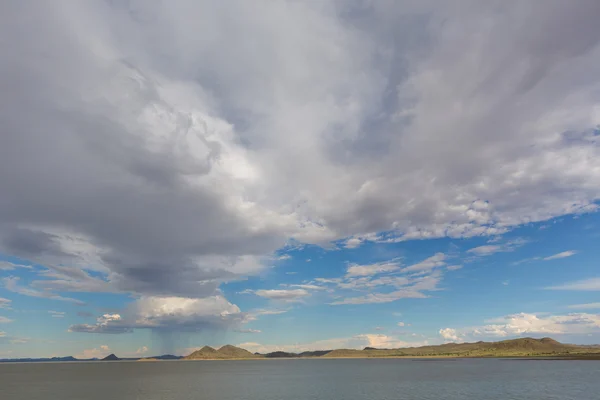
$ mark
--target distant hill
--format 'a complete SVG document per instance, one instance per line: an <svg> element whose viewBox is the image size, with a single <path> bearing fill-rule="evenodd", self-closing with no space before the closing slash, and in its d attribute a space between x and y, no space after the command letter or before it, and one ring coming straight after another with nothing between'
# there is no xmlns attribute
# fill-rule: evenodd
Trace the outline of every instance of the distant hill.
<svg viewBox="0 0 600 400"><path fill-rule="evenodd" d="M116 361L120 360L115 354L111 354L100 360L103 361Z"/></svg>
<svg viewBox="0 0 600 400"><path fill-rule="evenodd" d="M244 359L261 358L261 356L252 353L244 349L230 345L226 345L216 350L209 346L205 346L199 350L195 351L189 355L183 358L186 360L217 359Z"/></svg>
<svg viewBox="0 0 600 400"><path fill-rule="evenodd" d="M296 353L279 351L268 353L263 356L269 358L290 358L313 357L321 357L328 353L332 350L324 350L320 351L308 351L300 353Z"/></svg>
<svg viewBox="0 0 600 400"><path fill-rule="evenodd" d="M323 357L362 357L435 356L472 357L501 357L518 356L561 355L576 354L593 350L592 348L563 344L551 338L534 339L530 338L521 338L496 342L456 343L450 343L441 345L393 349L382 349L366 348L362 350L344 349L334 350L328 353Z"/></svg>

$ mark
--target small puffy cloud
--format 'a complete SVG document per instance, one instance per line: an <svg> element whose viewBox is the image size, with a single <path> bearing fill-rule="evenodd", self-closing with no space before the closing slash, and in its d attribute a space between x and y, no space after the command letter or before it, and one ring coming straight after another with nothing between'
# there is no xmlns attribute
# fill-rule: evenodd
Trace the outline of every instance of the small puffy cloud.
<svg viewBox="0 0 600 400"><path fill-rule="evenodd" d="M600 278L591 278L577 281L569 282L562 284L554 286L548 287L545 289L552 290L560 290L583 291L600 291Z"/></svg>
<svg viewBox="0 0 600 400"><path fill-rule="evenodd" d="M277 257L277 260L282 261L288 260L292 258L289 254L284 254Z"/></svg>
<svg viewBox="0 0 600 400"><path fill-rule="evenodd" d="M403 322L399 322L398 321L397 326L402 327L406 326L405 325L405 323Z"/></svg>
<svg viewBox="0 0 600 400"><path fill-rule="evenodd" d="M443 337L445 341L449 342L453 342L457 343L462 342L462 340L455 329L449 328L444 328L439 330L439 334Z"/></svg>
<svg viewBox="0 0 600 400"><path fill-rule="evenodd" d="M346 277L363 276L369 276L384 273L397 271L399 268L399 264L394 262L388 262L384 263L379 263L367 265L361 265L355 264L351 265L347 268Z"/></svg>
<svg viewBox="0 0 600 400"><path fill-rule="evenodd" d="M118 334L132 331L131 327L125 326L122 319L121 315L117 314L105 314L97 318L97 323L92 325L90 324L81 324L71 325L68 330L69 332L90 333L99 333Z"/></svg>
<svg viewBox="0 0 600 400"><path fill-rule="evenodd" d="M572 250L568 250L570 251L566 251L555 254L554 255L543 258L543 260L547 261L552 260L570 257L576 254L577 254L577 252Z"/></svg>
<svg viewBox="0 0 600 400"><path fill-rule="evenodd" d="M13 322L13 320L3 316L0 316L0 323L9 323Z"/></svg>
<svg viewBox="0 0 600 400"><path fill-rule="evenodd" d="M147 346L143 346L139 348L138 348L135 353L137 355L142 355L147 353L149 349L148 348Z"/></svg>

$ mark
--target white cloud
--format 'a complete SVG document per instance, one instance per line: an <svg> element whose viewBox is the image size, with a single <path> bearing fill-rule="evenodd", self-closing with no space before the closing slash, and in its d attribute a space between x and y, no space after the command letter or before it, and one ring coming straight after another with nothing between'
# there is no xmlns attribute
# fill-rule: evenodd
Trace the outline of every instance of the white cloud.
<svg viewBox="0 0 600 400"><path fill-rule="evenodd" d="M147 353L149 349L148 348L147 346L143 346L139 348L138 348L135 353L137 355L143 355Z"/></svg>
<svg viewBox="0 0 600 400"><path fill-rule="evenodd" d="M251 329L239 329L235 331L239 333L248 333L250 334L259 333L263 332L261 330Z"/></svg>
<svg viewBox="0 0 600 400"><path fill-rule="evenodd" d="M0 316L0 323L9 323L13 322L13 320L3 316Z"/></svg>
<svg viewBox="0 0 600 400"><path fill-rule="evenodd" d="M310 292L304 289L293 289L287 290L283 289L261 290L263 289L254 291L255 295L262 297L272 300L276 300L290 302L298 301L305 297L310 296Z"/></svg>
<svg viewBox="0 0 600 400"><path fill-rule="evenodd" d="M554 290L561 290L584 291L600 291L600 278L592 278L571 282L565 283L560 285L548 287L545 289Z"/></svg>
<svg viewBox="0 0 600 400"><path fill-rule="evenodd" d="M350 277L359 276L369 276L387 272L393 272L399 270L399 264L394 262L388 262L384 263L379 263L367 265L360 265L356 264L350 265L347 269L346 276Z"/></svg>
<svg viewBox="0 0 600 400"><path fill-rule="evenodd" d="M16 264L11 262L5 261L0 261L0 270L9 271L9 270L13 270L17 268L32 269L32 265Z"/></svg>
<svg viewBox="0 0 600 400"><path fill-rule="evenodd" d="M28 287L20 286L18 283L20 279L19 277L9 277L1 279L6 290L27 296L44 298L52 300L66 301L81 305L86 303L82 301L77 299L66 297L61 296L49 291L41 291Z"/></svg>
<svg viewBox="0 0 600 400"><path fill-rule="evenodd" d="M569 305L568 308L575 309L600 309L600 302L596 303L591 303L581 304Z"/></svg>
<svg viewBox="0 0 600 400"><path fill-rule="evenodd" d="M402 269L402 272L414 272L429 271L437 267L445 266L446 255L442 253L436 253L436 254L420 262L407 267Z"/></svg>
<svg viewBox="0 0 600 400"><path fill-rule="evenodd" d="M458 329L444 330L448 336L452 336L455 338L474 340L480 337L485 337L492 338L531 335L556 335L598 333L600 332L600 315L583 313L572 313L564 315L543 315L537 314L519 313L489 320L487 325ZM441 330L440 334L444 335Z"/></svg>
<svg viewBox="0 0 600 400"><path fill-rule="evenodd" d="M467 253L471 253L480 256L487 256L492 255L496 253L503 252L509 252L513 251L517 248L522 246L528 242L524 239L518 238L519 239L514 239L502 244L486 245L481 246L473 248L468 250Z"/></svg>
<svg viewBox="0 0 600 400"><path fill-rule="evenodd" d="M567 251L566 251L550 256L544 258L545 261L558 259L570 257L576 254L578 252L571 250Z"/></svg>
<svg viewBox="0 0 600 400"><path fill-rule="evenodd" d="M451 265L446 267L446 269L449 271L453 271L458 270L463 268L463 266L461 265Z"/></svg>
<svg viewBox="0 0 600 400"><path fill-rule="evenodd" d="M58 270L62 264L102 271L102 280L70 272L71 279L41 279L29 288L7 284L23 295L78 302L55 293L63 291L118 291L138 296L212 298L222 283L261 273L276 251L291 241L324 245L341 240L354 247L358 239L385 243L413 239L499 235L521 225L563 215L595 211L600 197L600 150L596 128L600 122L597 70L600 58L597 2L556 2L540 10L521 3L473 7L471 3L409 5L399 2L375 2L358 10L357 2L272 2L258 6L251 2L183 1L176 7L160 2L139 2L134 12L118 2L42 4L2 3L0 33L4 38L0 84L11 88L1 100L0 177L4 188L0 214L10 216L0 227L0 251ZM483 256L500 250L496 243L472 252Z"/></svg>
<svg viewBox="0 0 600 400"><path fill-rule="evenodd" d="M416 290L398 290L390 293L372 293L365 296L354 297L350 297L335 301L332 302L331 305L365 304L372 304L387 303L406 298L427 298L428 296Z"/></svg>
<svg viewBox="0 0 600 400"><path fill-rule="evenodd" d="M96 333L112 333L116 334L130 332L134 329L152 329L160 331L178 330L185 331L200 331L210 329L224 329L237 326L246 321L246 315L240 311L239 307L229 302L221 295L198 299L173 297L143 297L137 300L124 310L123 315L117 314L105 314L97 318L96 324L81 324L73 325L69 328L69 332Z"/></svg>
<svg viewBox="0 0 600 400"><path fill-rule="evenodd" d="M64 317L66 313L67 312L63 312L50 310L47 312L54 318L64 318Z"/></svg>
<svg viewBox="0 0 600 400"><path fill-rule="evenodd" d="M86 349L76 354L74 357L80 359L87 359L96 358L100 359L105 357L112 353L108 345L102 345L98 348Z"/></svg>
<svg viewBox="0 0 600 400"><path fill-rule="evenodd" d="M6 309L10 309L10 308L12 301L12 300L0 297L0 309L2 308Z"/></svg>
<svg viewBox="0 0 600 400"><path fill-rule="evenodd" d="M458 335L457 331L455 329L449 328L442 328L444 329L440 329L439 334L448 342L452 342L459 343L463 341Z"/></svg>
<svg viewBox="0 0 600 400"><path fill-rule="evenodd" d="M405 323L403 322L399 322L398 321L397 326L402 327L406 326L405 325Z"/></svg>

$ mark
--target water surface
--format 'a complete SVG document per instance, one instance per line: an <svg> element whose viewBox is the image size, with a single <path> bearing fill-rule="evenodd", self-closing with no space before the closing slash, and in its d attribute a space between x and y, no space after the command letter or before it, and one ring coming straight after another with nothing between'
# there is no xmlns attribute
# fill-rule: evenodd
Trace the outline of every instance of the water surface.
<svg viewBox="0 0 600 400"><path fill-rule="evenodd" d="M302 359L298 360L280 360L137 362L113 362L0 364L0 400L116 400L123 399L158 400L282 400L286 399L369 400L511 400L516 399L539 400L600 400L600 361L530 361L483 359L462 359L451 361L413 361L405 359L343 359L323 360Z"/></svg>

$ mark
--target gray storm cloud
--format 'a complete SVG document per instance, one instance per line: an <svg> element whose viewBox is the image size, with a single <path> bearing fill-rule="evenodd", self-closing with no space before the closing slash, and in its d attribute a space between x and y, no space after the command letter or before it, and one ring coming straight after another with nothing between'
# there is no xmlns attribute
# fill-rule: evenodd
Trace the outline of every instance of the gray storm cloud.
<svg viewBox="0 0 600 400"><path fill-rule="evenodd" d="M38 292L115 291L159 298L178 297L204 299L216 295L219 284L257 273L269 263L271 253L291 240L319 244L351 237L380 241L443 236L461 237L502 233L520 224L572 213L593 211L600 194L600 84L596 76L600 58L600 3L592 1L523 2L490 6L477 2L457 2L452 5L409 2L229 2L183 0L172 2L5 2L0 5L1 62L0 67L0 252L47 266L50 275L31 284Z"/></svg>

